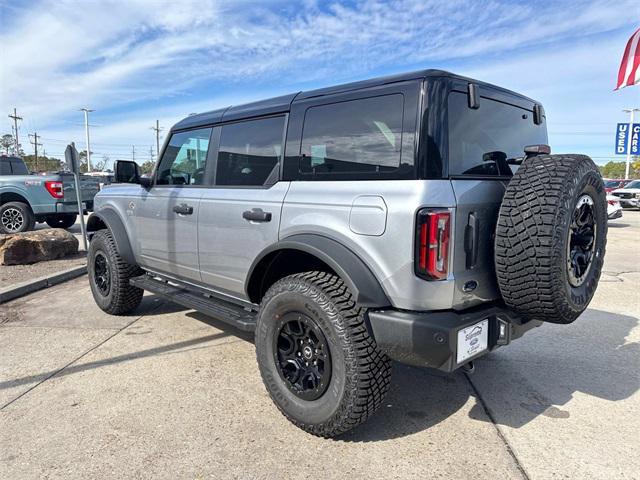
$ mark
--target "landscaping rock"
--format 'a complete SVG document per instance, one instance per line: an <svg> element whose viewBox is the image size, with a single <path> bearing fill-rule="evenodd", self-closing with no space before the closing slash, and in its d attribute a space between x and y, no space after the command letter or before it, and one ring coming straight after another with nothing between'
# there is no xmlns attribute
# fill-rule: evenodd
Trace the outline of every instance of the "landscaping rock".
<svg viewBox="0 0 640 480"><path fill-rule="evenodd" d="M0 235L0 265L15 265L30 264L42 261L61 258L78 253L78 240L70 233L63 229L53 228L14 234L4 235Z"/></svg>

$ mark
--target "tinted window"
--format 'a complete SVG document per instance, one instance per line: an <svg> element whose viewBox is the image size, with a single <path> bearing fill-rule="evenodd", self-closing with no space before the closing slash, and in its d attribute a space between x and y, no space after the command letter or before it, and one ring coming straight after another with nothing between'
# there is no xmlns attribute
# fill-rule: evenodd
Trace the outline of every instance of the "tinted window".
<svg viewBox="0 0 640 480"><path fill-rule="evenodd" d="M211 128L204 128L196 130L176 133L172 135L169 143L163 155L158 171L156 184L163 185L203 185Z"/></svg>
<svg viewBox="0 0 640 480"><path fill-rule="evenodd" d="M11 175L12 173L10 163L8 159L0 159L0 175Z"/></svg>
<svg viewBox="0 0 640 480"><path fill-rule="evenodd" d="M222 127L216 172L216 185L262 186L280 161L282 153L282 142L285 117L281 116L229 124Z"/></svg>
<svg viewBox="0 0 640 480"><path fill-rule="evenodd" d="M304 123L300 168L301 172L319 175L326 174L393 172L399 168L402 140L403 95L395 94L313 107L307 110Z"/></svg>
<svg viewBox="0 0 640 480"><path fill-rule="evenodd" d="M534 125L532 112L522 108L481 97L479 110L468 108L467 94L458 92L451 92L448 101L449 161L449 174L454 175L511 175L511 169L506 160L523 157L525 145L547 144L546 129L544 125Z"/></svg>
<svg viewBox="0 0 640 480"><path fill-rule="evenodd" d="M18 159L12 159L11 161L11 165L12 173L15 175L28 175L29 171L25 164L22 160Z"/></svg>

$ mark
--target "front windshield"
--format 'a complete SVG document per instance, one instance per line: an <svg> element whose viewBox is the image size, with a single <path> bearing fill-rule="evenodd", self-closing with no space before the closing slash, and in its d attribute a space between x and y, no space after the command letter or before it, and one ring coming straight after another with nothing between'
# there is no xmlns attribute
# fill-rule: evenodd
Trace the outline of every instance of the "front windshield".
<svg viewBox="0 0 640 480"><path fill-rule="evenodd" d="M635 180L626 185L624 188L640 188L640 180Z"/></svg>
<svg viewBox="0 0 640 480"><path fill-rule="evenodd" d="M605 182L605 187L608 188L613 188L617 187L620 183L619 181L615 180L610 180Z"/></svg>

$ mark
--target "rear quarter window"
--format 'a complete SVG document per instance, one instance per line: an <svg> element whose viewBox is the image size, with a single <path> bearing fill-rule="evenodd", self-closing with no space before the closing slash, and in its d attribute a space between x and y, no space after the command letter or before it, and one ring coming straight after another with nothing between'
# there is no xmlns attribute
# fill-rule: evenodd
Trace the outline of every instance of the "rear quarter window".
<svg viewBox="0 0 640 480"><path fill-rule="evenodd" d="M454 91L449 94L448 103L449 167L449 175L454 176L512 176L512 170L506 160L523 157L525 145L547 144L547 134L544 121L541 125L534 125L532 111L506 103L481 97L479 109L468 108L468 98L466 93Z"/></svg>
<svg viewBox="0 0 640 480"><path fill-rule="evenodd" d="M381 178L396 173L403 168L401 157L403 129L404 99L402 93L379 96L310 107L305 113L301 147L301 155L299 168L302 178L324 179L328 180Z"/></svg>

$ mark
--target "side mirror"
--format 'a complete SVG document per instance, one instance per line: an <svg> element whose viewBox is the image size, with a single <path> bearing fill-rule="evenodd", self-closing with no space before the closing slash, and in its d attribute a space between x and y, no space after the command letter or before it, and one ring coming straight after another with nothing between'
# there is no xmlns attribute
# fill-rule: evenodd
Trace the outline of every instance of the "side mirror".
<svg viewBox="0 0 640 480"><path fill-rule="evenodd" d="M133 183L140 184L140 175L139 168L138 164L133 161L117 160L114 165L114 183Z"/></svg>

